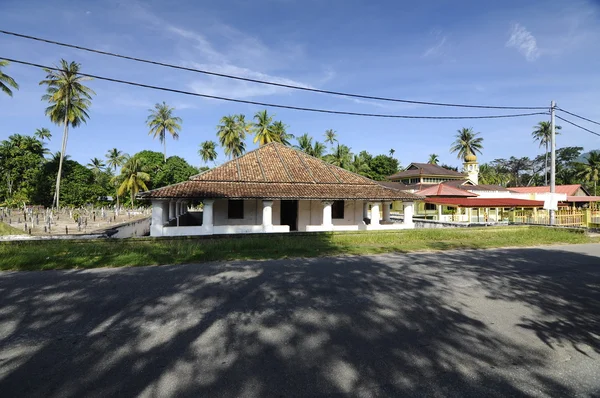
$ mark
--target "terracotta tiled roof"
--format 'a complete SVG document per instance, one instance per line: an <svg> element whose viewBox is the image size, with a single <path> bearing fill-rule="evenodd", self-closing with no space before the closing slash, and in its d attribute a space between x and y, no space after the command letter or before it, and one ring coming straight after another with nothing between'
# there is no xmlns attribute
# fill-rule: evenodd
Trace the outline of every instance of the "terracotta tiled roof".
<svg viewBox="0 0 600 398"><path fill-rule="evenodd" d="M468 182L467 184L468 180L454 180L448 181L442 183L442 184L469 191L508 191L508 189L499 185L483 184L473 185Z"/></svg>
<svg viewBox="0 0 600 398"><path fill-rule="evenodd" d="M433 196L438 197L475 197L479 196L473 193L443 184L439 184L424 189L420 191L416 192L416 194L423 196L429 197Z"/></svg>
<svg viewBox="0 0 600 398"><path fill-rule="evenodd" d="M511 191L517 193L550 193L550 186L539 186L537 187L519 187L507 188ZM559 193L566 194L569 196L574 196L578 190L582 186L579 184L575 184L571 185L556 185L555 193Z"/></svg>
<svg viewBox="0 0 600 398"><path fill-rule="evenodd" d="M367 178L340 168L296 150L278 143L270 143L222 165L198 175L192 176L189 181L141 193L139 197L144 199L161 198L217 198L248 199L257 198L268 199L375 200L402 200L409 201L422 199L422 197L400 190L387 187Z"/></svg>
<svg viewBox="0 0 600 398"><path fill-rule="evenodd" d="M406 170L397 173L387 178L391 180L412 177L417 177L422 175L431 176L438 176L465 177L465 173L456 172L456 171L447 169L437 165L426 163L411 163Z"/></svg>

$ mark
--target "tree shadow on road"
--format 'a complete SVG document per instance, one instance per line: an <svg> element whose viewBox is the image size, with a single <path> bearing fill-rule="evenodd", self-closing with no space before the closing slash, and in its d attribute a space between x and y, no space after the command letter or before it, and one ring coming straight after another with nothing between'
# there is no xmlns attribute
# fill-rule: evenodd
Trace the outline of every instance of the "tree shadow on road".
<svg viewBox="0 0 600 398"><path fill-rule="evenodd" d="M597 334L600 329L600 269L597 258L563 251L513 250L451 252L441 255L420 254L151 267L108 270L13 273L0 274L0 391L11 396L79 397L112 396L220 396L224 397L317 396L530 396L533 390L556 396L574 395L570 387L544 375L550 353L558 344L570 344L584 355L600 351ZM524 305L530 312L511 325L535 336L545 344L532 346L502 333L476 305L466 300L472 289L480 289L489 300ZM521 376L509 373L513 369L523 369Z"/></svg>

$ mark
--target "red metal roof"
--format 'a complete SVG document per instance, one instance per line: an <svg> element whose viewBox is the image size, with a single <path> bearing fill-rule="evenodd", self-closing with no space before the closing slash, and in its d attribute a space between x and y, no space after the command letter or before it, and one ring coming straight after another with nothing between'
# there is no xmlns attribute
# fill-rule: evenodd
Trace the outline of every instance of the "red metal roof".
<svg viewBox="0 0 600 398"><path fill-rule="evenodd" d="M536 187L512 187L507 189L512 192L521 193L550 193L550 186L538 186ZM570 195L574 195L581 186L580 184L574 184L572 185L556 185L555 192Z"/></svg>
<svg viewBox="0 0 600 398"><path fill-rule="evenodd" d="M473 193L444 184L439 184L424 189L420 191L416 192L416 194L428 197L432 196L441 197L439 196L448 197L477 197L478 195Z"/></svg>
<svg viewBox="0 0 600 398"><path fill-rule="evenodd" d="M579 203L584 202L582 203L595 202L600 202L600 196L567 196L567 200L564 202L574 202Z"/></svg>
<svg viewBox="0 0 600 398"><path fill-rule="evenodd" d="M544 203L543 201L537 201L520 199L510 198L449 198L432 197L424 199L427 204L428 203L464 207L480 207L478 208L487 207L491 208L500 207L543 207Z"/></svg>

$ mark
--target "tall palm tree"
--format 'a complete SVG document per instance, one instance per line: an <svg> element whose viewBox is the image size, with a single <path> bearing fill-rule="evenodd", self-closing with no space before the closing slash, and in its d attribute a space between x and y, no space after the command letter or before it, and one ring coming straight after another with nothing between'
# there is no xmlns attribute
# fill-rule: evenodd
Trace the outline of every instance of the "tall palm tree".
<svg viewBox="0 0 600 398"><path fill-rule="evenodd" d="M244 115L229 115L221 118L220 123L217 127L217 135L219 142L225 153L229 158L233 157L236 158L244 154L246 149L245 142L246 134L248 131L248 125L245 121Z"/></svg>
<svg viewBox="0 0 600 398"><path fill-rule="evenodd" d="M452 153L457 153L457 158L463 159L468 155L475 155L476 152L481 153L483 148L482 141L483 143L483 138L477 136L481 133L474 133L472 128L462 128L457 131L456 138L450 151Z"/></svg>
<svg viewBox="0 0 600 398"><path fill-rule="evenodd" d="M439 161L439 156L436 154L430 154L429 157L429 159L427 163L431 164L438 165Z"/></svg>
<svg viewBox="0 0 600 398"><path fill-rule="evenodd" d="M173 115L175 108L168 106L163 100L162 104L156 103L154 109L149 110L150 114L147 119L147 126L150 127L149 135L153 135L153 138L158 137L160 142L163 144L164 161L166 162L166 133L168 132L174 140L178 139L181 128L182 119Z"/></svg>
<svg viewBox="0 0 600 398"><path fill-rule="evenodd" d="M106 165L102 160L95 157L90 160L90 161L87 165L88 168L96 175L102 172Z"/></svg>
<svg viewBox="0 0 600 398"><path fill-rule="evenodd" d="M80 64L73 62L70 63L61 58L60 65L52 69L43 69L46 73L46 79L41 81L39 85L47 85L46 94L42 96L42 100L49 102L50 106L46 108L45 112L51 121L59 125L64 125L64 129L61 149L60 153L61 157L58 170L55 194L56 208L59 209L60 193L60 185L62 170L62 166L67 147L69 126L74 128L86 122L89 117L87 112L91 105L91 100L95 92L82 83L91 80L91 78L80 75Z"/></svg>
<svg viewBox="0 0 600 398"><path fill-rule="evenodd" d="M580 170L578 173L578 177L582 178L588 182L593 182L594 190L594 195L597 195L597 184L600 178L600 151L593 151L588 154L585 159L585 163L580 163Z"/></svg>
<svg viewBox="0 0 600 398"><path fill-rule="evenodd" d="M395 149L391 148L393 149L390 149L389 154L390 157L393 157L395 153Z"/></svg>
<svg viewBox="0 0 600 398"><path fill-rule="evenodd" d="M9 61L4 60L0 59L0 90L9 96L13 97L13 93L9 86L13 88L18 90L19 86L13 78L7 75L2 72L2 68L9 65Z"/></svg>
<svg viewBox="0 0 600 398"><path fill-rule="evenodd" d="M334 142L337 142L337 137L336 132L332 129L329 129L324 132L325 137L325 143L329 143L333 148Z"/></svg>
<svg viewBox="0 0 600 398"><path fill-rule="evenodd" d="M275 141L287 146L291 146L290 139L295 138L293 134L287 132L287 127L282 121L277 121L272 124L271 128L274 133L276 138Z"/></svg>
<svg viewBox="0 0 600 398"><path fill-rule="evenodd" d="M124 164L120 175L113 177L112 182L120 184L117 192L119 196L128 192L130 193L131 205L133 206L135 197L139 192L147 190L146 182L150 181L150 176L147 172L147 168L136 157L131 158Z"/></svg>
<svg viewBox="0 0 600 398"><path fill-rule="evenodd" d="M200 148L198 152L204 163L213 162L217 159L216 145L218 145L213 141L205 141L200 144Z"/></svg>
<svg viewBox="0 0 600 398"><path fill-rule="evenodd" d="M312 156L312 144L313 138L306 133L304 133L296 138L297 142L297 144L295 148L303 152Z"/></svg>
<svg viewBox="0 0 600 398"><path fill-rule="evenodd" d="M273 117L268 115L267 110L257 112L254 116L253 129L255 136L253 143L257 143L258 142L260 146L267 144L274 141L278 141L278 134L273 127L272 123Z"/></svg>
<svg viewBox="0 0 600 398"><path fill-rule="evenodd" d="M544 174L545 185L548 185L548 160L549 146L551 143L551 122L546 121L538 122L538 125L534 126L534 131L532 132L532 136L535 142L539 142L540 147L545 146L545 151ZM556 125L555 128L555 134L559 134L558 130L559 130L563 127Z"/></svg>
<svg viewBox="0 0 600 398"><path fill-rule="evenodd" d="M49 141L51 140L52 135L49 129L47 128L37 128L34 134L34 138L35 137L42 141L46 139Z"/></svg>
<svg viewBox="0 0 600 398"><path fill-rule="evenodd" d="M113 148L108 151L106 155L107 161L106 165L114 170L115 176L116 174L117 168L122 166L129 160L129 156L116 148ZM116 211L118 212L120 207L119 204L119 198L118 187L116 187Z"/></svg>
<svg viewBox="0 0 600 398"><path fill-rule="evenodd" d="M327 161L334 165L348 170L352 169L352 165L353 155L350 148L345 145L341 145L338 143L337 147L332 153L327 156Z"/></svg>

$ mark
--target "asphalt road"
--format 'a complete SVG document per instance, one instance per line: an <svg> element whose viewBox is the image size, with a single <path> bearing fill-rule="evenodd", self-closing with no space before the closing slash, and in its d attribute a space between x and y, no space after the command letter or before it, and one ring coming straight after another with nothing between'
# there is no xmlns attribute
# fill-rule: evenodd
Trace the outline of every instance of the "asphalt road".
<svg viewBox="0 0 600 398"><path fill-rule="evenodd" d="M108 396L177 397L319 397L502 396L600 396L600 244L562 247L349 257L90 270L86 271L0 272L0 395L4 397L104 397Z"/></svg>

